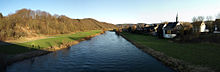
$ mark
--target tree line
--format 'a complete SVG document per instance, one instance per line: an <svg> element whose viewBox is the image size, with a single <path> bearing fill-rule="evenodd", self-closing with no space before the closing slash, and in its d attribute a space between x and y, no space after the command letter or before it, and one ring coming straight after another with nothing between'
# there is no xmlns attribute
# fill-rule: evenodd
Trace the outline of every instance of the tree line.
<svg viewBox="0 0 220 72"><path fill-rule="evenodd" d="M30 37L37 36L41 34L46 35L65 34L67 33L83 31L92 30L111 29L115 28L116 27L115 25L103 22L100 22L96 20L91 18L79 19L72 19L64 15L52 15L44 11L37 10L35 11L28 9L23 9L16 11L16 13L7 15L8 16L3 16L1 12L0 15L0 39L1 41L6 40L11 40L18 39L22 37Z"/></svg>

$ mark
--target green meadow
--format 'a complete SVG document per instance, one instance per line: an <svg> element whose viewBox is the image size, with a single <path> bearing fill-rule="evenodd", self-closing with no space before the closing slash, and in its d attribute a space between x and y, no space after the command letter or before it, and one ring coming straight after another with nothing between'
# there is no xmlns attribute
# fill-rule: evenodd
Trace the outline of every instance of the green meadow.
<svg viewBox="0 0 220 72"><path fill-rule="evenodd" d="M123 32L122 34L124 35L130 40L137 43L149 48L151 48L157 51L163 52L165 54L171 57L173 57L184 61L194 65L197 65L210 67L214 69L216 69L217 72L220 71L220 44L210 43L178 43L171 41L167 39L159 39L159 38L147 35L134 34L130 33Z"/></svg>

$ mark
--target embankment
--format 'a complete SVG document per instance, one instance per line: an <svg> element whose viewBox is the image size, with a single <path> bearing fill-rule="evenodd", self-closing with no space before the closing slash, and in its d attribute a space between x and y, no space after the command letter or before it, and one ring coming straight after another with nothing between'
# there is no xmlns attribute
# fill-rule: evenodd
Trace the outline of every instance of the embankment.
<svg viewBox="0 0 220 72"><path fill-rule="evenodd" d="M182 72L214 72L213 70L207 67L197 66L193 65L183 61L169 56L164 54L165 53L163 53L159 51L157 51L149 47L147 47L144 45L138 43L130 39L125 35L122 33L117 33L133 44L138 48L142 50L142 51L147 53L149 54L155 58L160 61L167 66L175 70L175 71Z"/></svg>

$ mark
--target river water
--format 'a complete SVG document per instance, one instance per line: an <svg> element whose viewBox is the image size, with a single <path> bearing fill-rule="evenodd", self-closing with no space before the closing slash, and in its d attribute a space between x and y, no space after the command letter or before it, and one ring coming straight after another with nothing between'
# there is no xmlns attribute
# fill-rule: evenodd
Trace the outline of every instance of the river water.
<svg viewBox="0 0 220 72"><path fill-rule="evenodd" d="M65 49L61 50L41 56L15 63L7 67L7 72L172 72L174 71L165 66L160 62L156 60L156 59L145 53L140 50L133 45L122 37L117 35L113 32L107 31L107 32L101 35L100 35L90 39L92 40L83 41L78 44Z"/></svg>

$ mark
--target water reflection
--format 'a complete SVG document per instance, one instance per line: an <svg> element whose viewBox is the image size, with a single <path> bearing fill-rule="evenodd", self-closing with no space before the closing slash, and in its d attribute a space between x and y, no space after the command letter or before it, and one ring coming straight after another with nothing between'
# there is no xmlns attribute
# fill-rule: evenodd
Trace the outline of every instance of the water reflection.
<svg viewBox="0 0 220 72"><path fill-rule="evenodd" d="M111 32L107 31L107 32L99 36L94 37L90 40L84 41L80 43L69 48L58 51L45 55L31 59L25 60L21 62L16 63L8 67L7 70L9 72L61 72L104 72L135 72L172 72L172 70L166 67L156 60L147 54L141 51L129 42L127 41L122 37L115 34L115 32Z"/></svg>

